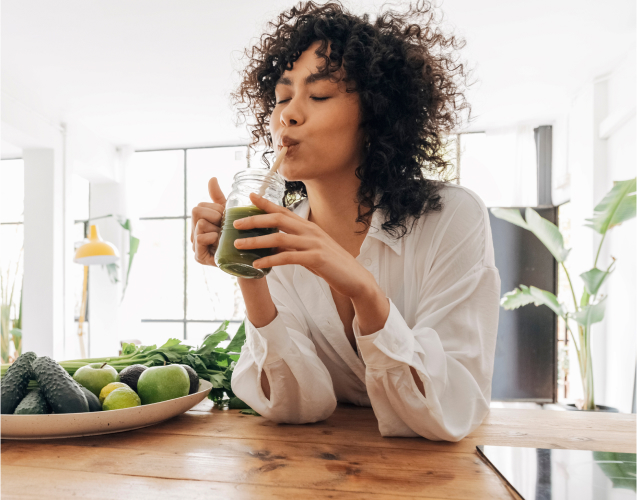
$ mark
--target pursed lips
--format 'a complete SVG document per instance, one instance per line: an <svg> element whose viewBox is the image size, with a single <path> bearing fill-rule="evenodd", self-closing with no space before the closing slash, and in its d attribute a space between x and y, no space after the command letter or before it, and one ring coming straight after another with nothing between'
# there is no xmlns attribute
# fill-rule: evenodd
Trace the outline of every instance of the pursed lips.
<svg viewBox="0 0 637 500"><path fill-rule="evenodd" d="M297 149L296 148L295 146L298 146L299 142L295 140L288 137L282 137L280 143L277 147L279 151L284 147L288 147L288 152L289 152L291 148Z"/></svg>

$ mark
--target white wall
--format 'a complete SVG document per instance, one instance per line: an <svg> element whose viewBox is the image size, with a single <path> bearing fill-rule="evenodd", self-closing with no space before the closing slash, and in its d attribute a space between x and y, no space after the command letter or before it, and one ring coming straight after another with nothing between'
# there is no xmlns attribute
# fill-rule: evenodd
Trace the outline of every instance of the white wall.
<svg viewBox="0 0 637 500"><path fill-rule="evenodd" d="M89 357L101 357L117 355L120 347L120 340L134 338L134 326L139 323L134 310L122 303L122 297L128 264L129 234L114 217L92 221L98 228L101 238L115 245L118 250L120 258L119 262L118 283L113 283L106 269L101 266L92 266L90 270L89 291ZM90 218L93 219L108 215L128 217L130 205L125 180L126 163L132 151L127 148L116 149L106 144L96 144L95 150L103 152L101 154L89 156L92 160L80 167L80 171L91 178Z"/></svg>
<svg viewBox="0 0 637 500"><path fill-rule="evenodd" d="M630 179L636 175L635 114L635 55L634 50L612 73L602 76L580 89L573 100L569 114L559 120L560 129L567 142L558 144L559 157L567 159L566 173L563 165L558 165L559 176L570 176L570 196L573 217L571 221L573 249L567 263L578 297L583 289L579 275L592 267L600 236L589 228L584 227L585 220L591 216L594 208L612 187L613 181ZM605 321L592 327L592 335L596 402L627 411L631 410L635 367L635 334L637 330L635 318L635 257L637 253L635 238L635 219L611 230L606 239L597 267L604 269L609 265L611 255L618 259L615 272L601 290L602 294L608 295ZM571 374L570 399L580 398L582 393L576 356L573 350L570 359Z"/></svg>
<svg viewBox="0 0 637 500"><path fill-rule="evenodd" d="M3 90L1 112L3 144L9 143L17 150L21 150L25 166L24 271L23 304L23 350L60 359L64 356L65 335L68 325L67 319L68 305L65 292L65 278L68 262L67 234L70 229L66 216L64 192L65 184L64 127L43 115L33 104L27 105Z"/></svg>
<svg viewBox="0 0 637 500"><path fill-rule="evenodd" d="M125 198L121 182L123 169L120 152L111 144L77 122L64 125L42 113L36 97L23 92L21 101L3 90L2 97L2 124L3 144L10 144L22 153L25 163L25 222L24 245L23 350L34 350L39 355L47 355L59 360L79 357L80 353L73 313L73 294L76 284L73 278L74 235L70 199L72 174L77 174L88 180L95 186L91 204L91 217L113 213L125 214ZM125 260L121 267L120 284L113 285L104 271L99 266L91 271L89 313L93 322L88 333L93 339L88 355L116 355L119 349L118 317ZM104 238L114 243L123 254L127 251L127 235L114 220L98 222Z"/></svg>
<svg viewBox="0 0 637 500"><path fill-rule="evenodd" d="M65 251L64 238L65 232L62 182L64 182L62 157L60 151L53 148L40 148L38 149L24 149L23 154L25 168L24 231L23 330L23 352L33 351L40 356L48 356L60 359L64 352L64 283Z"/></svg>
<svg viewBox="0 0 637 500"><path fill-rule="evenodd" d="M636 258L637 254L636 241L637 224L635 219L609 231L600 259L600 263L609 263L613 255L617 260L616 269L602 292L609 296L605 319L599 329L604 332L606 343L606 371L603 391L605 404L618 407L623 411L630 411L634 389L636 338L637 331L636 312L636 283L637 279ZM635 90L637 86L635 56L634 52L607 78L607 116L600 126L602 133L610 128L611 132L607 139L603 139L606 143L606 165L596 190L597 199L612 188L613 181L629 179L636 176L637 154L635 141L637 134L635 111Z"/></svg>

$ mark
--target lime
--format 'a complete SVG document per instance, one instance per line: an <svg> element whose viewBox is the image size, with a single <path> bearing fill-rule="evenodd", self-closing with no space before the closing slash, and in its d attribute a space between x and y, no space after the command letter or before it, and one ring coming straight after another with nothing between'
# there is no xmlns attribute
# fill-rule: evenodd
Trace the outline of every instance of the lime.
<svg viewBox="0 0 637 500"><path fill-rule="evenodd" d="M100 392L99 397L99 401L103 406L106 397L114 390L118 388L130 388L128 385L120 382L112 382L103 387Z"/></svg>
<svg viewBox="0 0 637 500"><path fill-rule="evenodd" d="M122 387L116 388L109 393L103 402L102 409L106 411L141 406L141 401L138 395L131 388L127 387Z"/></svg>

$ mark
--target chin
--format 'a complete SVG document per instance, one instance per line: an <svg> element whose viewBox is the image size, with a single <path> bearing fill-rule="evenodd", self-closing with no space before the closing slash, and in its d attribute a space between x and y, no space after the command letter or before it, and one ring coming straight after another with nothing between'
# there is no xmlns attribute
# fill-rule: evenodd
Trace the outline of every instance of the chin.
<svg viewBox="0 0 637 500"><path fill-rule="evenodd" d="M284 178L286 181L291 182L303 181L307 176L303 175L303 171L306 169L301 168L297 165L290 165L291 162L287 163L286 162L280 167L279 172Z"/></svg>
<svg viewBox="0 0 637 500"><path fill-rule="evenodd" d="M323 164L303 161L299 158L286 158L281 165L278 172L289 182L303 182L323 176L328 173Z"/></svg>

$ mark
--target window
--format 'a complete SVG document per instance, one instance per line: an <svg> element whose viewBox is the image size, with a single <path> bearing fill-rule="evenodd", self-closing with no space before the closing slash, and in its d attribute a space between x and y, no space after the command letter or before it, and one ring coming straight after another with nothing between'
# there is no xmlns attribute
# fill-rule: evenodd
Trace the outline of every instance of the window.
<svg viewBox="0 0 637 500"><path fill-rule="evenodd" d="M2 325L2 329L6 328L13 329L20 313L20 301L22 289L24 231L23 223L24 207L24 162L20 159L2 160L0 164L0 269L0 297L4 316L5 308L9 308L9 323ZM15 346L9 344L7 353L3 345L2 362L5 363L15 357ZM9 332L3 332L6 336Z"/></svg>
<svg viewBox="0 0 637 500"><path fill-rule="evenodd" d="M192 208L202 201L210 201L207 187L210 177L216 176L224 193L229 195L234 175L247 167L246 146L141 152L134 154L127 172L127 184L132 193L139 222L134 231L141 243L133 265L130 293L135 293L135 300L141 316L141 328L136 337L144 344L156 343L172 337L199 343L206 334L213 332L223 320L231 321L229 332L233 334L243 320L244 304L236 279L214 267L200 265L194 259L190 240Z"/></svg>
<svg viewBox="0 0 637 500"><path fill-rule="evenodd" d="M516 128L490 132L464 133L459 136L460 152L459 183L475 192L484 202L487 207L514 207L537 206L537 167L535 137L532 127L521 126Z"/></svg>
<svg viewBox="0 0 637 500"><path fill-rule="evenodd" d="M2 277L2 297L9 307L10 329L19 315L23 276L24 216L24 162L21 158L20 159L2 160L0 164L0 273ZM74 221L73 230L73 242L80 242L84 239L88 223L89 211L89 182L74 174L71 180L71 190L67 207ZM73 265L71 269L74 294L74 316L77 323L81 303L83 279L83 266Z"/></svg>

